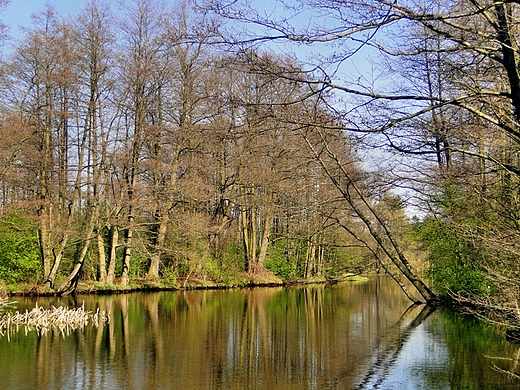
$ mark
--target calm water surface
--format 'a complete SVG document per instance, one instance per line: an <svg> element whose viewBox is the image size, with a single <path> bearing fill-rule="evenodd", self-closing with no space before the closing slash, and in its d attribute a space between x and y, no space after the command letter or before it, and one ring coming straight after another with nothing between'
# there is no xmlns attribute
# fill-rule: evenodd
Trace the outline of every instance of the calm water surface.
<svg viewBox="0 0 520 390"><path fill-rule="evenodd" d="M520 382L498 370L516 371L520 353L520 345L505 341L503 329L445 310L432 311L420 306L412 306L390 280L380 278L365 282L282 288L264 288L218 291L168 292L52 299L19 299L17 309L33 308L36 303L42 306L82 306L94 312L98 307L111 312L111 323L99 328L89 326L80 331L66 332L52 331L44 335L22 329L0 338L0 388L12 389L251 389L519 389Z"/></svg>

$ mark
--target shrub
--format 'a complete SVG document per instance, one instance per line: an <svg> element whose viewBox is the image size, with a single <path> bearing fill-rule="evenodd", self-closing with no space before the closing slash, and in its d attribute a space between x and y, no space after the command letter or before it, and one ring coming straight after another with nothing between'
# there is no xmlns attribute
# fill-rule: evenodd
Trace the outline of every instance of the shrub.
<svg viewBox="0 0 520 390"><path fill-rule="evenodd" d="M40 276L42 272L42 268L38 242L37 229L35 225L32 221L25 217L14 214L5 215L0 218L0 278L7 283L12 283L35 282Z"/></svg>
<svg viewBox="0 0 520 390"><path fill-rule="evenodd" d="M265 261L265 267L275 275L284 281L289 281L298 277L298 272L297 270L298 266L296 258L292 258L287 255L286 250L282 244L278 244L274 243L269 249L268 255Z"/></svg>
<svg viewBox="0 0 520 390"><path fill-rule="evenodd" d="M482 296L489 292L488 282L484 270L480 269L480 255L477 249L467 240L457 234L457 230L448 224L440 220L431 218L417 224L418 238L428 252L429 268L427 272L433 287L439 296L446 298L452 294Z"/></svg>

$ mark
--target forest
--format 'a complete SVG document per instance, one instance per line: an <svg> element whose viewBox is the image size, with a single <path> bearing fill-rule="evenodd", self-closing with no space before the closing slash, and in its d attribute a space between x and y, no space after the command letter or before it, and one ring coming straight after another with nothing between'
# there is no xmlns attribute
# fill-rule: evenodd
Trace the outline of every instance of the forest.
<svg viewBox="0 0 520 390"><path fill-rule="evenodd" d="M254 2L184 1L166 5L154 0L138 0L112 4L91 0L75 18L62 16L50 5L36 12L22 39L10 39L5 25L0 73L0 289L67 294L77 289L172 288L339 280L347 274L388 273L414 302L462 304L483 315L513 324L518 323L520 219L520 125L519 4L515 1L469 0L437 1L335 0L276 1L272 11L261 10Z"/></svg>
<svg viewBox="0 0 520 390"><path fill-rule="evenodd" d="M34 24L3 64L3 107L1 128L2 200L0 276L5 284L30 283L61 294L75 289L80 281L95 281L98 286L128 285L143 282L174 287L194 281L227 285L245 284L251 279L269 282L319 276L345 268L350 258L357 261L356 249L346 254L347 241L332 219L349 217L305 144L305 138L327 137L350 160L348 169L357 170L351 142L335 128L326 126L336 119L326 112L322 97L310 88L255 70L256 64L296 75L302 71L288 58L259 55L252 51L226 52L212 43L218 28L217 21L198 15L186 4L179 4L168 14L149 1L141 1L118 18L94 2L75 21L65 21L50 7L35 16ZM323 128L314 129L318 116Z"/></svg>

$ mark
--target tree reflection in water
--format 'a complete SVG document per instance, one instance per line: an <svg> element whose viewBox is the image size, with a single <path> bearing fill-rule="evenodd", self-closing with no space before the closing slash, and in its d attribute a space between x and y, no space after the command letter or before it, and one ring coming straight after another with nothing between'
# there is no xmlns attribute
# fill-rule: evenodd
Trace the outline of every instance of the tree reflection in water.
<svg viewBox="0 0 520 390"><path fill-rule="evenodd" d="M364 377L360 381L355 389L376 388L381 385L392 367L395 363L404 345L408 342L413 331L427 319L436 309L434 306L428 305L411 304L399 319L394 326L389 328L387 332L381 336L377 344L377 348L374 347L372 357L373 361Z"/></svg>
<svg viewBox="0 0 520 390"><path fill-rule="evenodd" d="M84 297L87 310L99 309L112 312L111 322L102 328L88 327L67 337L54 332L42 337L33 332L12 334L11 341L0 337L0 361L2 386L12 389L36 388L43 389L70 388L97 389L315 389L424 388L433 389L456 388L518 388L518 382L492 369L489 356L514 356L519 349L506 341L499 329L443 310L434 311L431 307L411 306L397 286L383 277L368 282L219 291L193 291ZM28 298L19 302L18 310L36 303ZM47 304L72 306L71 302L54 299ZM500 361L500 368L509 369L508 363Z"/></svg>

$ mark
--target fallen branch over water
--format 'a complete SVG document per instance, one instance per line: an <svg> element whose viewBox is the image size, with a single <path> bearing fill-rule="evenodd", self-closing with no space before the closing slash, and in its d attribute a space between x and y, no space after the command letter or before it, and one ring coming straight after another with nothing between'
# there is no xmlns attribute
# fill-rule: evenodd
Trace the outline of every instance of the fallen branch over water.
<svg viewBox="0 0 520 390"><path fill-rule="evenodd" d="M12 313L5 313L0 316L0 335L4 336L4 332L8 332L15 327L23 326L30 330L36 330L42 333L46 333L50 329L54 327L60 330L60 331L82 329L90 323L96 327L109 322L109 317L107 313L98 309L95 313L84 310L84 305L78 308L72 309L61 306L57 308L53 306L50 310L37 305L31 311L27 310L23 313L18 312Z"/></svg>

